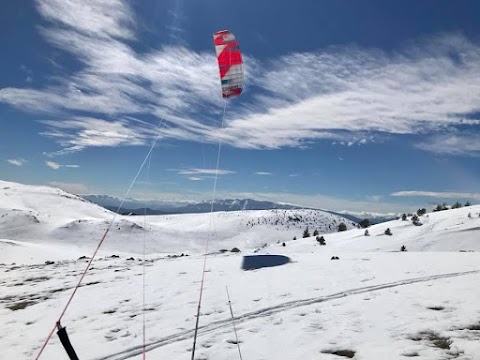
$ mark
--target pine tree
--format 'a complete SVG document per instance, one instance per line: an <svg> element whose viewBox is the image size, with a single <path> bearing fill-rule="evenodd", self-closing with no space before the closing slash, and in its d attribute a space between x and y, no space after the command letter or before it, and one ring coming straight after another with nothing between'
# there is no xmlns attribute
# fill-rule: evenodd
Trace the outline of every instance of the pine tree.
<svg viewBox="0 0 480 360"><path fill-rule="evenodd" d="M348 230L347 229L347 228L346 224L342 222L342 224L341 222L338 226L338 230L339 232L344 231Z"/></svg>
<svg viewBox="0 0 480 360"><path fill-rule="evenodd" d="M366 229L364 235L365 236L370 236L368 229Z"/></svg>
<svg viewBox="0 0 480 360"><path fill-rule="evenodd" d="M402 215L402 221L406 221L407 217L405 213Z"/></svg>
<svg viewBox="0 0 480 360"><path fill-rule="evenodd" d="M446 203L442 203L444 204L437 204L437 205L433 210L434 212L439 211L443 211L448 209L446 205Z"/></svg>
<svg viewBox="0 0 480 360"><path fill-rule="evenodd" d="M311 237L310 236L310 235L308 227L304 230L303 234L303 238Z"/></svg>
<svg viewBox="0 0 480 360"><path fill-rule="evenodd" d="M420 226L423 224L420 221L418 216L416 215L415 214L412 218L412 223L416 226Z"/></svg>
<svg viewBox="0 0 480 360"><path fill-rule="evenodd" d="M426 209L424 208L420 209L417 210L417 215L420 216L424 215L425 213L426 215Z"/></svg>
<svg viewBox="0 0 480 360"><path fill-rule="evenodd" d="M391 236L392 234L391 230L389 229L391 228L387 228L384 233L386 234L384 235L388 235Z"/></svg>
<svg viewBox="0 0 480 360"><path fill-rule="evenodd" d="M323 236L319 237L321 236L317 236L316 239L317 242L321 245L326 245L326 244L325 240Z"/></svg>
<svg viewBox="0 0 480 360"><path fill-rule="evenodd" d="M366 228L370 226L370 223L368 219L365 219L363 220L359 223L362 228Z"/></svg>
<svg viewBox="0 0 480 360"><path fill-rule="evenodd" d="M315 236L319 235L319 232L316 228L313 234L313 236Z"/></svg>
<svg viewBox="0 0 480 360"><path fill-rule="evenodd" d="M451 208L454 209L461 208L462 206L462 204L461 203L457 201L457 202L454 203Z"/></svg>

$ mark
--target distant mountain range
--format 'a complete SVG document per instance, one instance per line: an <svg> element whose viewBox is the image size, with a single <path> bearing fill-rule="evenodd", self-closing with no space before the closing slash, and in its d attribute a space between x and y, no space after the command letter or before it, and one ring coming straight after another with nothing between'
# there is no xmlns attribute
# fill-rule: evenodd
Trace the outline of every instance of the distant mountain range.
<svg viewBox="0 0 480 360"><path fill-rule="evenodd" d="M127 199L123 205L119 212L122 214L143 215L145 212L149 215L172 214L201 213L206 213L212 211L212 206L210 202L204 201L196 203L182 203L151 201L141 201L133 199ZM225 199L215 201L213 207L213 211L229 211L252 210L289 209L301 209L301 207L287 204L282 204L266 201L261 201L249 199ZM83 198L110 210L116 212L121 203L121 199L107 195L82 195Z"/></svg>
<svg viewBox="0 0 480 360"><path fill-rule="evenodd" d="M123 214L140 215L146 214L151 215L177 214L198 213L206 213L211 211L211 203L206 201L199 202L195 203L191 202L174 202L152 201L142 201L134 199L126 199L119 213ZM262 201L250 199L224 199L215 201L212 211L225 211L258 210L285 209L289 210L302 209L302 207L288 204L283 204L266 201ZM322 209L332 214L341 216L358 223L363 219L368 218L371 224L379 223L391 220L399 216L392 214L387 215L368 213L360 213L336 212ZM121 198L105 195L80 195L85 199L104 207L116 213L121 203Z"/></svg>
<svg viewBox="0 0 480 360"><path fill-rule="evenodd" d="M385 222L393 220L399 218L399 214L383 214L363 212L363 213L336 212L333 211L324 210L332 214L341 216L345 218L353 221L358 223L364 219L368 219L371 225Z"/></svg>

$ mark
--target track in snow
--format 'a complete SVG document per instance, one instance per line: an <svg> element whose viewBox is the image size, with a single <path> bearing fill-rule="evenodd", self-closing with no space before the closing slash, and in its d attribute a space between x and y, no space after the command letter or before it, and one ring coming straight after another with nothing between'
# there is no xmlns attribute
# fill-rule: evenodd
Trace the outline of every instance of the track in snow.
<svg viewBox="0 0 480 360"><path fill-rule="evenodd" d="M471 271L442 274L402 280L394 282L357 288L343 291L329 295L307 299L291 301L274 306L261 309L235 317L236 324L243 323L257 318L266 317L288 310L323 302L329 301L349 296L373 292L396 287L435 280L475 274L480 274L480 270L475 270ZM157 348L181 341L191 339L193 335L194 329L176 333L152 342L146 345L147 352ZM98 358L95 360L124 360L143 353L143 346L139 345L113 354ZM231 326L231 318L221 320L199 327L199 335L205 335Z"/></svg>

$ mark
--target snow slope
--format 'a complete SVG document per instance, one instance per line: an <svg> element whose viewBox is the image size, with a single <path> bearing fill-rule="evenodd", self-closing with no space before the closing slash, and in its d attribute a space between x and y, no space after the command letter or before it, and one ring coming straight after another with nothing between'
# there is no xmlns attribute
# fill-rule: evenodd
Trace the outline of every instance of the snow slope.
<svg viewBox="0 0 480 360"><path fill-rule="evenodd" d="M81 359L114 360L139 358L142 346L143 274L145 270L145 309L147 358L190 359L203 259L199 248L210 235L213 250L243 243L242 253L213 253L208 256L196 359L222 360L239 358L226 295L226 285L230 291L243 359L286 360L303 359L336 360L347 359L342 354L365 360L403 360L411 357L432 360L447 359L476 360L480 353L480 313L478 303L480 295L479 206L428 214L421 218L422 226L415 226L409 221L397 220L369 227L370 236L364 236L364 228L323 234L327 244L321 247L314 237L300 238L305 226L327 230L336 218L322 217L320 213L258 212L216 213L214 217L204 214L148 217L138 224L128 217L119 217L113 228L108 249L95 260L62 321ZM112 218L102 209L78 206L55 210L45 199L27 200L25 196L43 197L36 191L15 192L10 188L2 198L2 211L11 217L0 222L0 304L0 357L7 359L33 359L69 297L87 261L77 256L93 252L93 241L87 239L88 232L99 232ZM254 253L284 254L292 260L287 265L250 271L241 271L242 255ZM55 335L40 359L65 359L66 355ZM147 262L143 263L136 252L144 239L148 240ZM175 249L191 256L174 257L158 252L163 248ZM3 236L9 231L20 238L12 240ZM287 233L286 246L276 242ZM36 232L41 233L42 238L27 238ZM401 245L407 246L409 252L398 252ZM121 258L112 258L109 251L119 253ZM387 227L391 229L392 236L383 234ZM23 215L12 217L15 211L21 211ZM4 207L7 198L11 207ZM340 260L330 260L335 254ZM292 240L294 234L300 239Z"/></svg>
<svg viewBox="0 0 480 360"><path fill-rule="evenodd" d="M79 197L54 188L24 185L0 181L0 238L38 244L75 246L80 251L90 251L100 239L114 217L116 219L103 246L103 250L130 253L143 253L143 240L145 238L147 253L184 252L203 252L207 239L211 240L211 249L215 251L237 247L241 249L254 249L268 244L287 241L295 237L301 237L306 227L323 232L336 231L338 224L344 221L348 228L353 228L356 224L340 216L317 210L268 210L225 212L218 212L211 214L195 214L144 216L119 216Z"/></svg>
<svg viewBox="0 0 480 360"><path fill-rule="evenodd" d="M409 251L480 251L480 205L476 205L462 208L430 213L420 217L421 226L414 225L409 217L405 222L400 219L374 225L368 228L369 236L365 236L365 229L355 229L342 233L325 234L324 238L329 247L345 251L398 251L404 244ZM310 251L315 239L311 238L290 243L298 251ZM392 235L385 235L386 228L390 228Z"/></svg>
<svg viewBox="0 0 480 360"><path fill-rule="evenodd" d="M355 350L355 359L405 359L406 355L418 354L420 359L477 359L480 335L475 329L480 323L478 308L480 270L478 253L339 253L341 260L330 261L331 251L322 250L311 254L290 253L293 263L281 267L244 272L240 270L241 254L215 255L208 259L205 291L200 321L197 358L217 360L238 358L227 302L225 286L229 287L244 359L341 359L324 351ZM102 258L96 261L63 321L81 359L138 359L142 341L142 265L136 260ZM0 327L0 346L5 359L32 359L54 323L85 263L81 260L58 262L51 265L1 266L2 294L0 298L0 313L4 326ZM194 256L177 258L151 258L146 268L146 330L149 358L190 359L202 257ZM53 337L42 357L46 359L65 359L64 351L57 338ZM433 342L443 338L448 345L448 349L435 346Z"/></svg>

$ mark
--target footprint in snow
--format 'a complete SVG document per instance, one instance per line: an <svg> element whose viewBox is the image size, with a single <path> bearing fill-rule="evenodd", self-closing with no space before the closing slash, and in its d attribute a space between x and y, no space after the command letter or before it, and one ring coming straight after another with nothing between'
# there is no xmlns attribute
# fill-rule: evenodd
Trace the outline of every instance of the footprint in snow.
<svg viewBox="0 0 480 360"><path fill-rule="evenodd" d="M233 339L228 339L224 341L228 342L226 343L237 345L239 342L241 345L242 341L240 339L237 343L237 341Z"/></svg>
<svg viewBox="0 0 480 360"><path fill-rule="evenodd" d="M283 319L281 318L278 319L273 322L274 325L281 325L283 323Z"/></svg>

